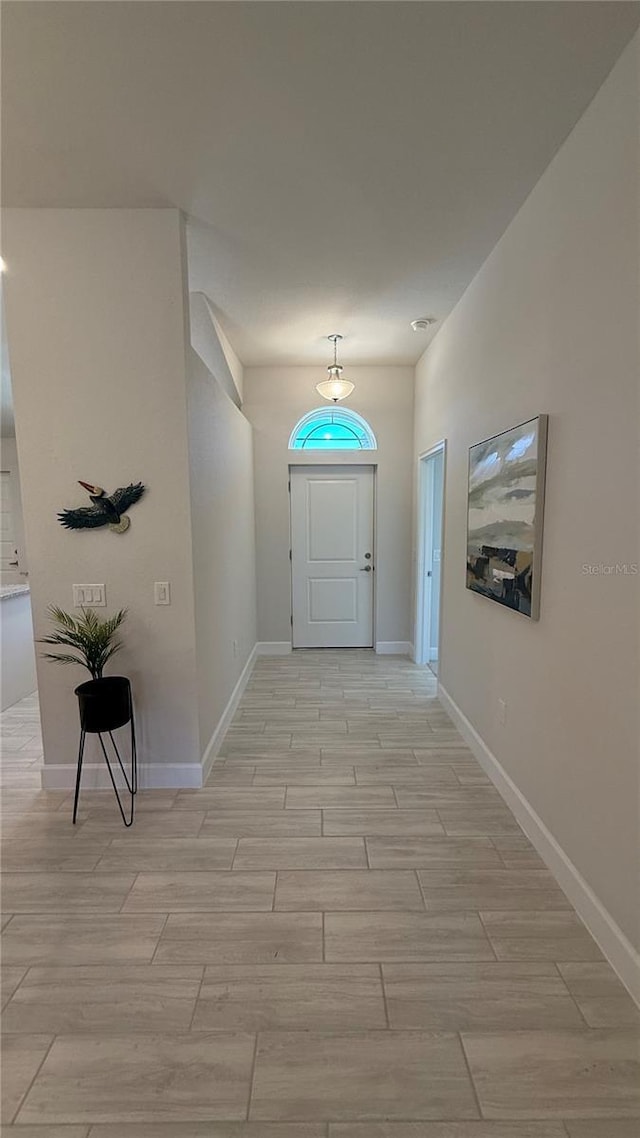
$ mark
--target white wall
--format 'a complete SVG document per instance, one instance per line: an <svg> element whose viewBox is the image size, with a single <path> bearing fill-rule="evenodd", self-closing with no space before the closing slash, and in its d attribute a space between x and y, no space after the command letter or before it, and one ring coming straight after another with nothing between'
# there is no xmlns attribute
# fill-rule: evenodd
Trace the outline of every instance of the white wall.
<svg viewBox="0 0 640 1138"><path fill-rule="evenodd" d="M245 368L243 409L254 428L257 553L258 575L258 641L291 642L290 595L288 466L309 458L316 462L328 461L321 451L308 456L288 451L289 434L301 416L323 403L314 386L325 377L322 367ZM371 367L345 368L357 389L345 405L361 414L372 426L378 441L378 452L353 452L347 459L378 463L377 487L376 642L408 642L411 638L410 569L411 561L413 368L403 367ZM338 460L344 463L348 456L342 451Z"/></svg>
<svg viewBox="0 0 640 1138"><path fill-rule="evenodd" d="M222 328L220 322L216 316L210 301L207 301L213 324L227 365L231 373L236 391L237 392L241 403L243 397L244 389L244 369L243 365Z"/></svg>
<svg viewBox="0 0 640 1138"><path fill-rule="evenodd" d="M639 803L638 658L639 576L585 574L583 564L639 563L638 536L638 40L637 36L417 366L416 453L446 436L448 447L441 682L561 847L620 931L640 947L638 891ZM549 413L549 447L540 622L536 624L465 589L467 447L539 412ZM499 726L497 699L507 700L507 724Z"/></svg>
<svg viewBox="0 0 640 1138"><path fill-rule="evenodd" d="M199 720L201 749L204 753L219 725L230 697L253 651L256 641L256 582L252 427L192 349L188 356L188 418L195 601Z"/></svg>
<svg viewBox="0 0 640 1138"><path fill-rule="evenodd" d="M243 385L243 370L242 365L223 333L210 302L203 292L191 292L189 296L190 336L191 344L227 395L238 408L241 404Z"/></svg>
<svg viewBox="0 0 640 1138"><path fill-rule="evenodd" d="M48 630L47 604L72 608L72 582L105 582L109 613L124 605L131 611L123 634L126 647L109 669L132 677L143 761L158 766L200 762L197 703L185 368L184 242L180 214L174 210L119 210L4 210L3 255L7 263L5 301L35 632L40 637ZM46 765L73 768L79 725L73 687L88 676L79 668L66 668L38 659ZM143 480L149 491L131 510L131 529L123 536L104 530L69 533L60 526L56 516L60 508L88 502L79 478L113 489L132 481ZM152 587L156 580L172 582L172 605L155 607Z"/></svg>

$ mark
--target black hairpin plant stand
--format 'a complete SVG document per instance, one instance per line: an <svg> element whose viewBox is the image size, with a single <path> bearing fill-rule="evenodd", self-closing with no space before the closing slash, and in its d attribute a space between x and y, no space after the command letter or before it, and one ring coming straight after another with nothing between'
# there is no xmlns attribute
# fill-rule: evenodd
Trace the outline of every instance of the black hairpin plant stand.
<svg viewBox="0 0 640 1138"><path fill-rule="evenodd" d="M97 734L124 825L129 828L133 823L135 797L138 788L136 739L131 688L130 682L126 677L114 676L88 681L76 688L74 693L78 696L81 729L72 824L76 824L86 734ZM129 778L112 732L130 722L131 742L131 773ZM131 801L126 815L103 737L104 733L109 737Z"/></svg>

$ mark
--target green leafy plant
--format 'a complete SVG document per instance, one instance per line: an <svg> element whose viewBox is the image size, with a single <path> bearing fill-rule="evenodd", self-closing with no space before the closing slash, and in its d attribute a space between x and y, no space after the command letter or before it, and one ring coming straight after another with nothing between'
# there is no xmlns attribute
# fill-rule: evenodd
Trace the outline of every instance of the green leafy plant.
<svg viewBox="0 0 640 1138"><path fill-rule="evenodd" d="M77 618L52 604L48 610L56 630L50 635L41 639L39 643L70 648L75 650L75 654L60 651L43 653L43 657L64 664L79 664L87 668L93 679L100 679L103 675L103 670L108 661L123 646L116 636L117 631L126 619L127 609L120 610L113 617L102 620L93 609L82 609L82 616Z"/></svg>

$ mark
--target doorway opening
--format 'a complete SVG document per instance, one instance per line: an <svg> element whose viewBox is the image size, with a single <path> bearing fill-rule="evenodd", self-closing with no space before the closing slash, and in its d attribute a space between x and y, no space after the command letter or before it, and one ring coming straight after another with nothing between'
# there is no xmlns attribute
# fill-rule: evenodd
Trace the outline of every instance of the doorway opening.
<svg viewBox="0 0 640 1138"><path fill-rule="evenodd" d="M304 465L290 468L292 606L292 648L372 648L374 640L373 631L375 561L374 536L374 467L366 465Z"/></svg>
<svg viewBox="0 0 640 1138"><path fill-rule="evenodd" d="M0 698L0 772L7 786L30 792L40 790L43 760L43 748L37 689L36 662L25 538L13 401L2 297L0 285L1 394L1 419L0 428L2 459L0 475L0 673L2 679Z"/></svg>
<svg viewBox="0 0 640 1138"><path fill-rule="evenodd" d="M443 538L446 442L442 441L420 457L418 484L418 554L416 600L415 663L426 665L437 675L439 670L440 647L442 553Z"/></svg>

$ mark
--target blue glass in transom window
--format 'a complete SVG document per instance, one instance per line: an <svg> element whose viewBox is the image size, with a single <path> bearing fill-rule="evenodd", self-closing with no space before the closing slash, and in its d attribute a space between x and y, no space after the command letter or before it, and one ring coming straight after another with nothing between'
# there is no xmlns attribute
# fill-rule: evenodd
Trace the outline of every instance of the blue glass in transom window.
<svg viewBox="0 0 640 1138"><path fill-rule="evenodd" d="M378 448L374 433L364 419L355 412L342 409L323 407L309 413L299 421L291 435L289 442L289 449L326 450L372 450Z"/></svg>

